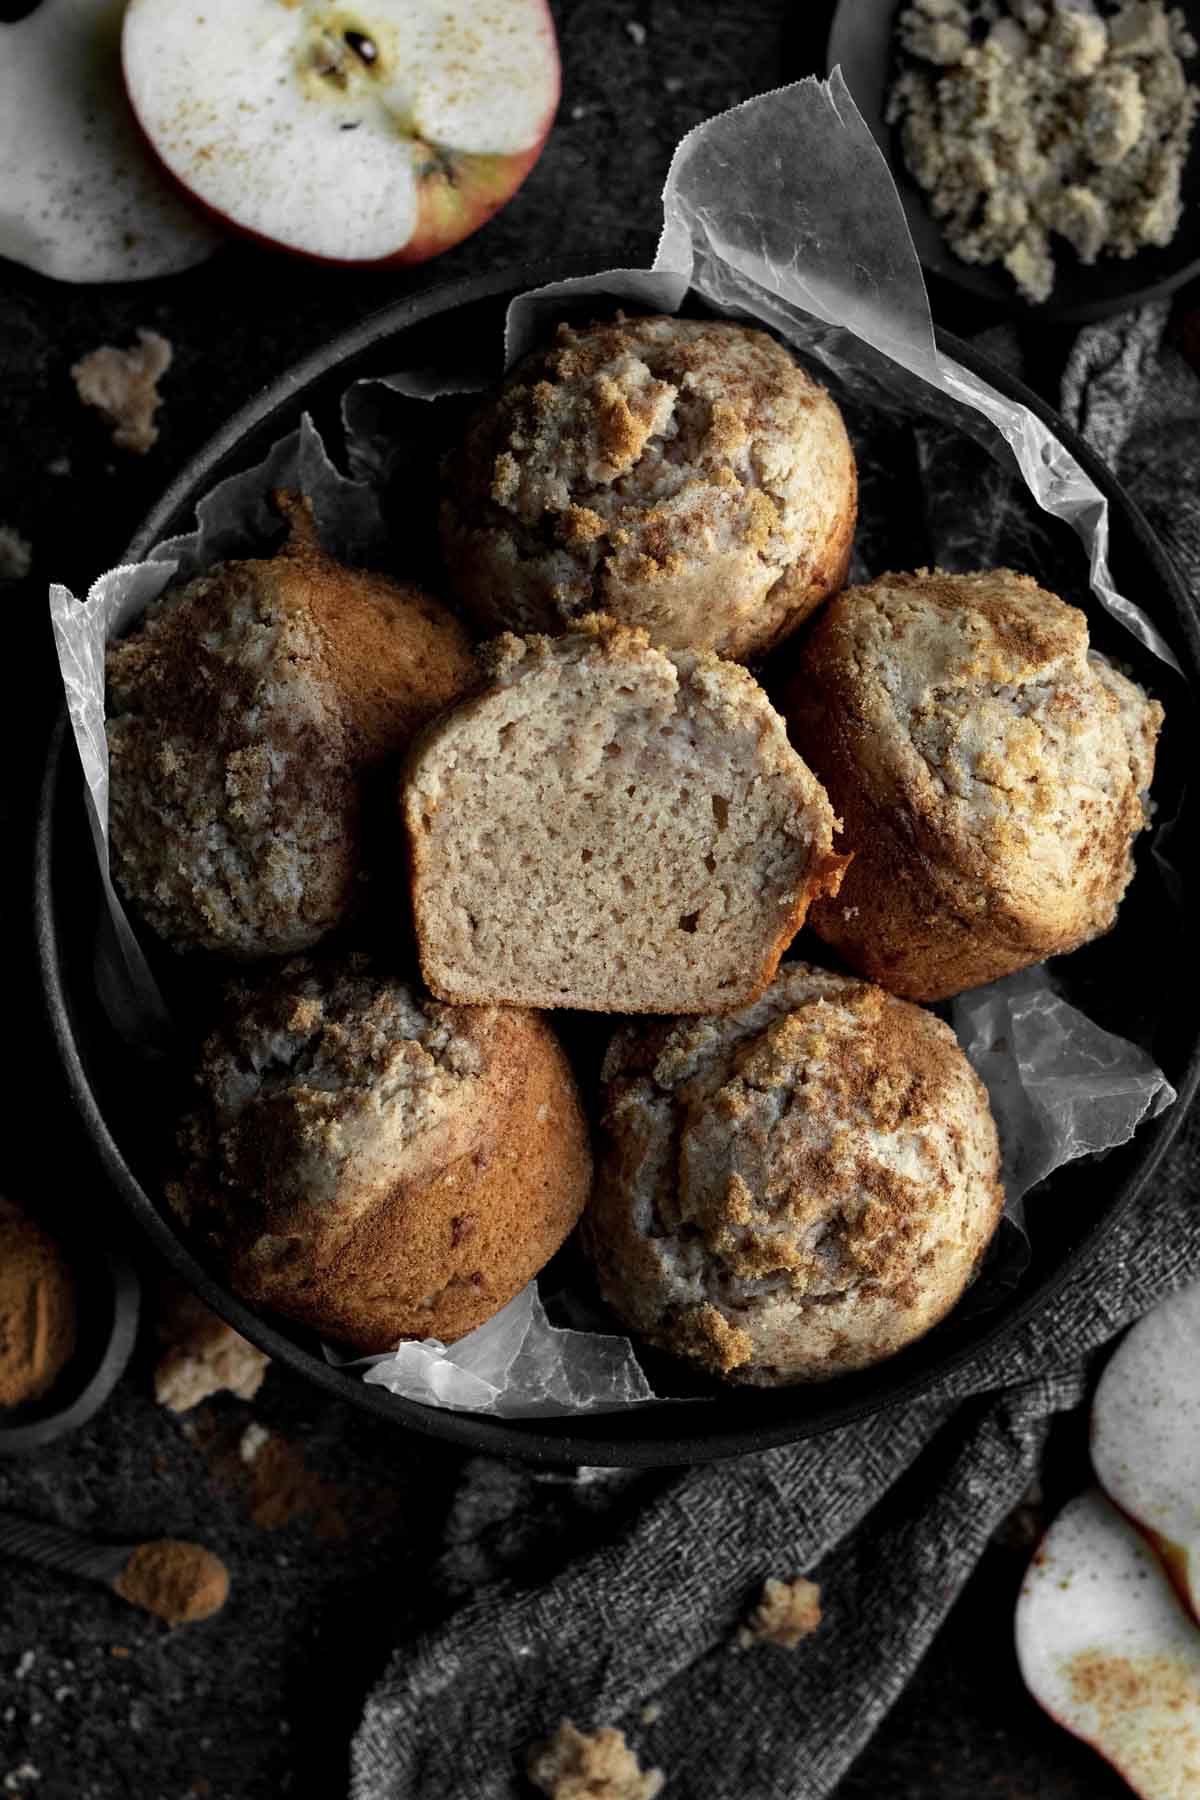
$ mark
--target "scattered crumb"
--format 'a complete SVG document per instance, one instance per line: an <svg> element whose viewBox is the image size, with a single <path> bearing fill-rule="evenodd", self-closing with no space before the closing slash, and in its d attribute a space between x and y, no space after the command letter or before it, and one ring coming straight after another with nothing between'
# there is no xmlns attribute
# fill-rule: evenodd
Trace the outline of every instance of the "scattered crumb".
<svg viewBox="0 0 1200 1800"><path fill-rule="evenodd" d="M242 1462L246 1464L252 1463L270 1440L270 1432L258 1422L251 1422L244 1431L239 1442L239 1452Z"/></svg>
<svg viewBox="0 0 1200 1800"><path fill-rule="evenodd" d="M159 433L153 421L160 402L156 383L172 362L172 346L157 332L138 329L139 344L127 351L104 345L83 358L70 369L81 402L100 411L113 428L112 439L114 447L144 455L156 441Z"/></svg>
<svg viewBox="0 0 1200 1800"><path fill-rule="evenodd" d="M570 111L570 117L574 120L578 121L587 116L588 108L583 104L575 104Z"/></svg>
<svg viewBox="0 0 1200 1800"><path fill-rule="evenodd" d="M551 1740L534 1748L526 1765L530 1781L552 1800L653 1800L662 1791L664 1780L661 1770L642 1771L637 1758L620 1730L604 1727L590 1734L579 1732L570 1721L564 1720Z"/></svg>
<svg viewBox="0 0 1200 1800"><path fill-rule="evenodd" d="M765 1582L761 1596L748 1622L739 1630L738 1643L743 1649L757 1642L768 1642L789 1650L795 1649L801 1641L815 1632L821 1621L820 1590L818 1585L804 1578L786 1581L771 1577Z"/></svg>
<svg viewBox="0 0 1200 1800"><path fill-rule="evenodd" d="M642 1723L647 1726L655 1724L661 1716L662 1710L661 1704L657 1702L650 1702L643 1706L640 1716Z"/></svg>
<svg viewBox="0 0 1200 1800"><path fill-rule="evenodd" d="M1128 0L1108 19L1088 7L1035 5L1023 0L914 0L899 13L898 36L907 58L888 98L888 122L899 125L905 162L928 198L951 250L970 264L1001 263L1028 300L1044 301L1054 288L1056 239L1070 247L1085 266L1102 254L1128 259L1145 246L1166 246L1176 234L1183 208L1181 184L1200 95L1188 82L1184 64L1197 54L1183 11L1156 0Z"/></svg>
<svg viewBox="0 0 1200 1800"><path fill-rule="evenodd" d="M15 1675L17 1680L22 1680L32 1671L36 1658L35 1652L30 1649L23 1652L16 1666Z"/></svg>
<svg viewBox="0 0 1200 1800"><path fill-rule="evenodd" d="M64 477L69 475L71 471L71 462L67 456L61 455L51 460L46 466L46 472L57 477Z"/></svg>
<svg viewBox="0 0 1200 1800"><path fill-rule="evenodd" d="M684 79L676 75L664 77L663 86L665 91L671 94L676 94L682 91L685 85Z"/></svg>
<svg viewBox="0 0 1200 1800"><path fill-rule="evenodd" d="M187 1411L218 1392L229 1391L245 1401L253 1398L261 1386L270 1360L183 1287L164 1289L157 1328L160 1341L168 1345L155 1370L155 1395L159 1404L177 1413Z"/></svg>
<svg viewBox="0 0 1200 1800"><path fill-rule="evenodd" d="M631 20L626 22L625 29L627 34L635 45L640 48L645 44L647 36L647 29L645 25L637 21Z"/></svg>
<svg viewBox="0 0 1200 1800"><path fill-rule="evenodd" d="M123 1645L112 1645L110 1649L109 1653L112 1658L120 1660L126 1660L130 1658L132 1653L129 1648Z"/></svg>
<svg viewBox="0 0 1200 1800"><path fill-rule="evenodd" d="M353 1500L350 1491L333 1485L308 1467L300 1451L277 1433L265 1431L259 1442L252 1436L253 1455L247 1458L243 1451L247 1430L202 1412L190 1423L189 1438L204 1455L212 1478L240 1493L251 1522L262 1530L275 1530L304 1520L315 1537L329 1541L345 1539L350 1531L344 1508ZM387 1517L397 1499L387 1490L371 1496L380 1516ZM372 1521L363 1516L360 1523L368 1529Z"/></svg>
<svg viewBox="0 0 1200 1800"><path fill-rule="evenodd" d="M4 1779L4 1791L10 1793L18 1793L28 1786L40 1780L40 1771L34 1764L26 1762L7 1774Z"/></svg>
<svg viewBox="0 0 1200 1800"><path fill-rule="evenodd" d="M17 581L28 575L32 564L32 547L12 526L0 525L0 581Z"/></svg>

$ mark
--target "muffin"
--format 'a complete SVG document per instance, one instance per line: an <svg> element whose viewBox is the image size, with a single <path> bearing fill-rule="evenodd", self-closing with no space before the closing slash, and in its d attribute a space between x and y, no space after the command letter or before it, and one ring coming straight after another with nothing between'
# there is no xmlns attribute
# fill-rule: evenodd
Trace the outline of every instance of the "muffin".
<svg viewBox="0 0 1200 1800"><path fill-rule="evenodd" d="M831 848L836 822L822 789L788 743L783 724L746 670L717 658L652 649L645 634L594 616L560 639L505 637L483 654L491 675L487 687L441 717L415 743L405 769L402 803L409 843L414 917L423 977L438 996L464 1005L497 1003L621 1012L713 1012L743 1003L767 986L814 893L835 892L844 862Z"/></svg>
<svg viewBox="0 0 1200 1800"><path fill-rule="evenodd" d="M225 563L167 595L106 656L112 871L120 892L157 934L178 950L201 948L247 959L306 949L346 917L361 873L363 781L370 771L405 748L417 728L478 679L464 626L430 596L377 574L343 567L319 548L307 501L277 496L291 527L286 544L271 558Z"/></svg>
<svg viewBox="0 0 1200 1800"><path fill-rule="evenodd" d="M1000 570L974 574L890 574L840 595L816 621L780 700L795 745L824 783L844 823L843 846L853 857L837 899L815 903L809 923L856 971L911 999L939 1000L1083 944L1109 930L1134 869L1130 846L1149 818L1147 799L1162 708L1089 648L1086 617L1021 574Z"/></svg>
<svg viewBox="0 0 1200 1800"><path fill-rule="evenodd" d="M588 1196L592 1164L587 1130L566 1056L546 1022L532 1012L495 1008L459 1009L428 1000L408 984L376 974L363 957L331 963L296 958L256 982L232 985L221 1026L203 1047L195 1077L201 1100L181 1131L182 1171L167 1189L171 1207L212 1248L238 1294L365 1352L383 1351L406 1337L456 1339L488 1319L534 1276L571 1231Z"/></svg>
<svg viewBox="0 0 1200 1800"><path fill-rule="evenodd" d="M631 1024L616 1033L604 1063L605 1143L583 1233L605 1298L628 1326L656 1346L725 1380L762 1386L821 1380L877 1363L928 1331L950 1310L972 1278L1003 1209L997 1136L985 1091L946 1023L868 983L791 963L757 1002L718 1019Z"/></svg>
<svg viewBox="0 0 1200 1800"><path fill-rule="evenodd" d="M830 396L767 333L739 325L663 317L618 320L581 329L560 325L555 345L524 360L478 412L444 470L440 534L453 593L484 629L555 633L598 608L670 649L711 650L738 661L761 657L845 581L858 505L855 462L841 414Z"/></svg>

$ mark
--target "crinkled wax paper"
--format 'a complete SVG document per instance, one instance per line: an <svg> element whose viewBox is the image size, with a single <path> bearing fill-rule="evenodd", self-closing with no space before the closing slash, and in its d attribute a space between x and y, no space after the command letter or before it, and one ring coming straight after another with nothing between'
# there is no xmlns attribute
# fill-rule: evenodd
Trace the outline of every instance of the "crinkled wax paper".
<svg viewBox="0 0 1200 1800"><path fill-rule="evenodd" d="M1138 607L1114 590L1107 564L1108 506L1077 462L1037 418L937 350L918 264L888 168L838 74L762 96L697 128L678 146L664 193L664 227L654 270L610 272L537 290L512 302L506 326L505 361L512 362L559 320L613 307L670 312L694 303L770 327L819 370L846 413L860 465L860 518L853 577L914 565L921 551L907 555L906 520L919 513L924 553L948 569L1014 561L1069 596L1090 592L1152 654L1177 669L1169 649ZM336 470L308 419L260 466L218 486L200 507L197 532L159 547L150 563L103 575L82 605L58 587L50 600L73 731L85 773L98 855L122 958L101 990L120 1030L147 1045L161 1035L163 1006L107 875L107 763L103 724L103 646L167 585L223 557L261 552L279 532L266 502L273 487L296 485L311 496L327 547L351 561L403 567L428 550L431 443L444 442L468 396L500 372L499 344L492 361L472 342L455 368L417 370L354 385L342 402L352 480ZM1120 1144L1175 1096L1145 1051L1096 1027L1036 970L966 996L953 1007L956 1030L988 1086L999 1125L1014 1217L1026 1191L1063 1162ZM365 1379L429 1404L509 1416L558 1415L655 1401L627 1338L553 1326L532 1283L495 1318L452 1346L414 1342L362 1363ZM1072 526L1085 552L1066 555L1036 510Z"/></svg>

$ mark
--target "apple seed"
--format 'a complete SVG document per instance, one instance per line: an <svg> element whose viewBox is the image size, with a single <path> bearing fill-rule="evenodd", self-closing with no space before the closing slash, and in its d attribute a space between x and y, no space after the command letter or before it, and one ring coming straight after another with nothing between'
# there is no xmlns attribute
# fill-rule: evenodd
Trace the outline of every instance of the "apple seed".
<svg viewBox="0 0 1200 1800"><path fill-rule="evenodd" d="M373 40L364 33L354 30L345 30L344 39L347 45L368 67L374 64L378 57L378 49Z"/></svg>

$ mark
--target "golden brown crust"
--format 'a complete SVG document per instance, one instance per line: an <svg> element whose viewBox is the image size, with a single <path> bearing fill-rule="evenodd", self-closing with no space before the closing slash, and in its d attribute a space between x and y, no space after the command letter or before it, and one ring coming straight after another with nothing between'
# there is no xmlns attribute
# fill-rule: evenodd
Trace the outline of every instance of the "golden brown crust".
<svg viewBox="0 0 1200 1800"><path fill-rule="evenodd" d="M306 501L277 496L292 528L287 544L272 558L223 564L162 600L107 656L113 876L124 894L154 929L177 948L206 948L249 959L307 948L345 918L361 874L360 789L369 770L403 749L419 726L479 679L463 625L427 595L376 574L342 567L319 548Z"/></svg>
<svg viewBox="0 0 1200 1800"><path fill-rule="evenodd" d="M606 1298L627 1324L659 1347L727 1380L763 1385L823 1379L880 1361L931 1328L958 1299L995 1229L1003 1202L996 1131L982 1086L946 1024L868 983L789 963L761 1001L723 1018L628 1026L613 1039L604 1067L605 1131L602 1164L582 1232Z"/></svg>
<svg viewBox="0 0 1200 1800"><path fill-rule="evenodd" d="M857 471L844 425L833 401L766 332L727 322L622 317L581 329L560 326L555 344L527 358L478 412L446 466L441 522L443 549L452 589L485 630L559 631L596 607L649 630L655 642L673 649L711 649L736 660L758 657L780 641L845 580L857 507Z"/></svg>
<svg viewBox="0 0 1200 1800"><path fill-rule="evenodd" d="M229 1022L207 1048L201 1074L206 1105L185 1131L188 1166L168 1191L173 1207L206 1234L240 1295L365 1352L386 1350L405 1336L455 1340L492 1316L548 1261L576 1223L590 1189L591 1161L587 1127L569 1065L553 1032L541 1016L516 1009L443 1008L353 969L345 978L296 962L269 986L235 992ZM291 1030L286 1079L269 1074L248 1102L236 1074L250 1053L255 1066Z"/></svg>
<svg viewBox="0 0 1200 1800"><path fill-rule="evenodd" d="M462 624L441 603L415 585L338 563L320 547L308 500L280 491L273 498L291 528L283 548L267 565L277 583L272 603L307 611L319 633L325 674L340 697L354 759L366 769L402 751L419 728L480 680L471 639Z"/></svg>
<svg viewBox="0 0 1200 1800"><path fill-rule="evenodd" d="M1011 570L964 577L923 571L886 577L838 596L813 627L779 700L794 742L824 783L843 820L843 843L854 859L837 897L816 902L808 922L860 972L908 999L941 999L1074 948L1109 929L1132 870L1131 843L1142 827L1161 708L1113 670L1089 658L1085 616Z"/></svg>

